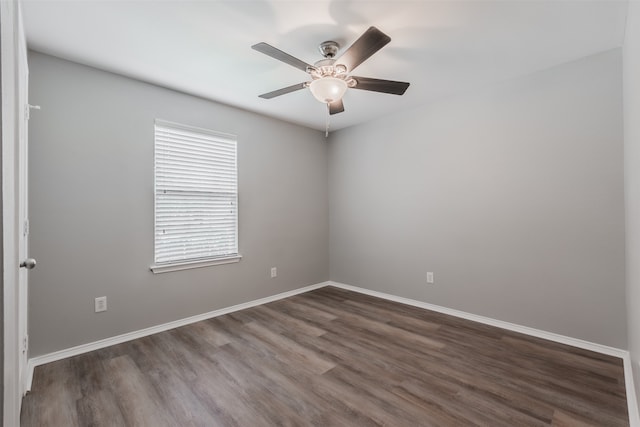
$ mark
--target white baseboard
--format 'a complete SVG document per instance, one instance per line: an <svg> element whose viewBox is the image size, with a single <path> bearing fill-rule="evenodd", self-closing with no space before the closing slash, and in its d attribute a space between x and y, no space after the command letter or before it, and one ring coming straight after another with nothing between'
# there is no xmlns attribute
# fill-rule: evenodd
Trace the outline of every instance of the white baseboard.
<svg viewBox="0 0 640 427"><path fill-rule="evenodd" d="M31 389L33 374L35 367L41 365L150 335L226 314L264 304L296 295L327 286L331 286L413 306L489 325L516 332L600 353L621 358L623 362L630 427L640 427L640 418L637 403L635 390L630 356L628 351L558 334L474 314L403 297L331 281L327 281L244 303L136 331L77 346L29 359L28 366L27 390Z"/></svg>
<svg viewBox="0 0 640 427"><path fill-rule="evenodd" d="M640 427L640 416L634 382L634 377L632 367L632 360L628 351L623 359L625 379L625 383L627 400L629 417L630 427Z"/></svg>
<svg viewBox="0 0 640 427"><path fill-rule="evenodd" d="M67 358L125 342L183 326L226 314L268 303L327 286L331 282L322 282L271 296L247 302L174 321L139 330L81 345L28 359L27 372L27 391L31 391L34 369L37 366Z"/></svg>
<svg viewBox="0 0 640 427"><path fill-rule="evenodd" d="M640 422L633 377L630 355L628 351L591 342L558 334L474 314L403 297L331 281L329 285L339 288L429 310L481 323L524 334L608 355L621 358L623 361L626 393L630 427L640 427Z"/></svg>
<svg viewBox="0 0 640 427"><path fill-rule="evenodd" d="M330 282L331 286L401 303L469 320L536 337L608 355L623 358L627 351L558 334L495 319L428 303L420 301L402 297L336 282Z"/></svg>

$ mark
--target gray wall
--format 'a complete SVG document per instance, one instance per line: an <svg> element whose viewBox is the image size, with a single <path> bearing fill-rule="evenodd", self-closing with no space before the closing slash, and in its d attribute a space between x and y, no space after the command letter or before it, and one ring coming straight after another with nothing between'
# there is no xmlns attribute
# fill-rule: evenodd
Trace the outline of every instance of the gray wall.
<svg viewBox="0 0 640 427"><path fill-rule="evenodd" d="M621 50L614 50L521 78L468 96L459 97L336 132L330 140L329 155L330 233L330 279L620 348L626 348L624 264L624 230ZM426 271L435 272L435 285L426 285Z"/></svg>
<svg viewBox="0 0 640 427"><path fill-rule="evenodd" d="M44 55L31 52L31 101L44 107L30 122L32 254L40 264L31 274L30 319L31 357L308 285L329 279L403 296L626 349L624 266L624 233L621 50L614 50L509 82L471 95L458 97L334 133L328 146L321 133ZM239 135L240 248L244 257L241 263L158 275L147 270L153 259L153 121L156 117ZM104 295L110 300L107 313L93 313L93 298ZM425 272L435 271L436 285L426 285ZM279 278L269 279L269 267L278 266Z"/></svg>
<svg viewBox="0 0 640 427"><path fill-rule="evenodd" d="M629 2L629 12L627 21L626 38L624 48L624 111L625 169L626 222L627 242L626 250L627 262L627 314L628 342L632 361L637 397L640 398L640 119L640 3L634 2Z"/></svg>
<svg viewBox="0 0 640 427"><path fill-rule="evenodd" d="M328 222L327 143L321 133L38 53L30 54L30 101L43 107L30 121L30 182L31 254L39 263L30 278L30 317L31 357L294 289L328 280ZM238 135L239 177L239 245L243 258L239 263L157 275L148 271L153 259L153 119L158 118ZM108 296L108 312L94 314L94 297ZM270 279L271 266L278 266L278 278Z"/></svg>

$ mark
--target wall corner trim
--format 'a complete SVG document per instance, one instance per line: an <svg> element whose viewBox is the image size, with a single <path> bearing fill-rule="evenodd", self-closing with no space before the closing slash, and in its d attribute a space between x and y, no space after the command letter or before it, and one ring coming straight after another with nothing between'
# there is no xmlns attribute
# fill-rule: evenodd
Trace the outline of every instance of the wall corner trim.
<svg viewBox="0 0 640 427"><path fill-rule="evenodd" d="M33 376L35 367L49 363L129 341L172 329L227 314L241 310L272 302L324 287L330 284L330 282L322 282L262 298L220 309L139 330L80 345L35 357L28 359L27 372L26 390L30 391L32 386Z"/></svg>
<svg viewBox="0 0 640 427"><path fill-rule="evenodd" d="M489 325L535 337L620 358L623 360L626 395L630 427L640 427L640 423L633 379L630 355L628 351L583 340L512 323L428 303L420 301L342 283L331 281L327 285L376 297L437 312Z"/></svg>

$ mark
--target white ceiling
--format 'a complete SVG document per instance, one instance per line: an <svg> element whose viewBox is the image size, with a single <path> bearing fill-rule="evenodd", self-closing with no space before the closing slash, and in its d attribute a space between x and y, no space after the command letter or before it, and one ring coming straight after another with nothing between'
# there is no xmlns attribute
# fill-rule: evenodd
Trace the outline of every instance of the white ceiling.
<svg viewBox="0 0 640 427"><path fill-rule="evenodd" d="M375 26L390 36L392 41L357 69L356 75L412 82L404 97L350 89L344 98L345 112L331 117L331 129L339 129L448 96L539 70L623 45L627 1L453 1L258 0L198 1L43 1L25 0L22 5L28 43L32 49L242 108L321 130L325 127L326 107L314 99L307 89L269 100L257 98L259 94L309 80L305 73L251 49L250 45L264 41L308 63L321 59L317 46L324 40L336 40L345 48L358 38L369 26Z"/></svg>

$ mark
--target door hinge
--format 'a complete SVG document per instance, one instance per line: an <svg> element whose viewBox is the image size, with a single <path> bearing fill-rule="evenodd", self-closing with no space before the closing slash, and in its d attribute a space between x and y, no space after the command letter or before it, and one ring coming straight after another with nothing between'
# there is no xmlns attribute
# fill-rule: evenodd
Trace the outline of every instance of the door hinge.
<svg viewBox="0 0 640 427"><path fill-rule="evenodd" d="M41 108L41 106L37 105L32 105L27 103L25 106L25 117L28 121L30 118L30 111L31 109L40 110Z"/></svg>
<svg viewBox="0 0 640 427"><path fill-rule="evenodd" d="M24 221L23 228L23 236L28 236L30 231L30 226L29 219L25 219Z"/></svg>
<svg viewBox="0 0 640 427"><path fill-rule="evenodd" d="M23 339L23 343L22 350L23 353L27 353L28 349L29 342L29 338L28 335L25 335Z"/></svg>

